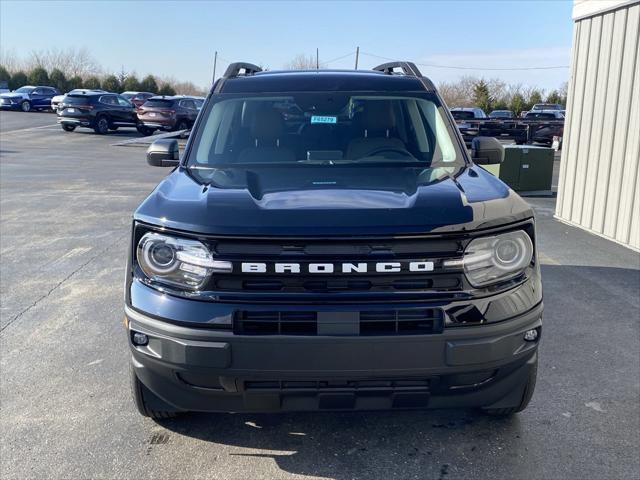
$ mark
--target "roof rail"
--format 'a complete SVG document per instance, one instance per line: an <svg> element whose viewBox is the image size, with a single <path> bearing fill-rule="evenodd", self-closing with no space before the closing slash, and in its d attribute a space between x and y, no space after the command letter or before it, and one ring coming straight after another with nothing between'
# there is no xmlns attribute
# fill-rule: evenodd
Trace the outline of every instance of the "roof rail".
<svg viewBox="0 0 640 480"><path fill-rule="evenodd" d="M240 76L240 72L244 70L243 76L253 75L254 74L262 71L262 68L253 64L244 62L238 62L234 63L231 63L226 70L223 76L225 78L232 78Z"/></svg>
<svg viewBox="0 0 640 480"><path fill-rule="evenodd" d="M418 77L422 77L421 73L417 66L413 62L399 61L393 61L395 62L390 62L379 65L373 68L374 71L380 71L386 74L394 74L394 69L398 68L402 69L404 75Z"/></svg>
<svg viewBox="0 0 640 480"><path fill-rule="evenodd" d="M435 86L429 78L423 76L419 69L413 62L401 61L393 61L376 66L371 70L382 72L386 74L393 75L396 68L401 69L404 75L415 77L421 82L427 91L436 91Z"/></svg>

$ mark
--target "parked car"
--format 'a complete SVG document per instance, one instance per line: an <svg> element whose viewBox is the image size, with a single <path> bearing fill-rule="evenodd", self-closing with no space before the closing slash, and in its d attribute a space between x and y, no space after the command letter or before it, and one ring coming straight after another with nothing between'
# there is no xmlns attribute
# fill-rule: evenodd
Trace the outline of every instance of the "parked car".
<svg viewBox="0 0 640 480"><path fill-rule="evenodd" d="M138 108L143 105L145 101L157 94L149 92L144 92L125 91L121 95L132 103L133 103L136 108Z"/></svg>
<svg viewBox="0 0 640 480"><path fill-rule="evenodd" d="M51 108L51 98L61 93L56 88L47 86L23 86L12 92L0 94L0 108L20 110L27 112L34 110L42 110Z"/></svg>
<svg viewBox="0 0 640 480"><path fill-rule="evenodd" d="M73 131L78 127L92 128L96 133L103 134L116 130L120 127L136 127L140 133L147 135L152 133L138 121L135 106L125 98L118 94L88 91L66 95L58 111L58 122L67 133Z"/></svg>
<svg viewBox="0 0 640 480"><path fill-rule="evenodd" d="M269 72L247 63L231 64L209 95L183 154L176 139L157 139L146 152L149 165L173 169L134 212L125 272L124 305L133 399L141 415L162 419L187 411L242 412L324 410L363 410L474 407L493 415L510 415L527 407L535 386L544 305L533 208L500 180L477 165L502 162L505 150L496 138L478 137L468 153L435 86L410 62L394 62L375 67L374 71ZM295 105L304 115L285 120L283 104Z"/></svg>
<svg viewBox="0 0 640 480"><path fill-rule="evenodd" d="M481 122L475 121L473 120L484 120L489 118L481 108L473 107L457 107L450 109L450 111L460 132L462 135L467 146L471 146L472 139L479 135Z"/></svg>
<svg viewBox="0 0 640 480"><path fill-rule="evenodd" d="M156 96L148 99L138 110L138 119L149 129L155 130L176 131L189 129L194 123L199 112L198 105L202 105L200 98L189 96Z"/></svg>
<svg viewBox="0 0 640 480"><path fill-rule="evenodd" d="M512 111L508 110L493 110L489 115L490 118L497 119L511 119L515 118L515 117Z"/></svg>
<svg viewBox="0 0 640 480"><path fill-rule="evenodd" d="M51 109L55 112L57 112L59 106L62 102L65 96L71 94L77 94L90 92L109 93L104 90L98 89L75 89L65 94L57 95L51 98Z"/></svg>
<svg viewBox="0 0 640 480"><path fill-rule="evenodd" d="M475 107L456 107L450 109L451 113L455 120L461 120L461 121L473 119L483 119L488 118L487 114L481 108Z"/></svg>
<svg viewBox="0 0 640 480"><path fill-rule="evenodd" d="M532 106L531 111L542 111L555 110L564 111L565 107L559 104L545 103L539 103Z"/></svg>

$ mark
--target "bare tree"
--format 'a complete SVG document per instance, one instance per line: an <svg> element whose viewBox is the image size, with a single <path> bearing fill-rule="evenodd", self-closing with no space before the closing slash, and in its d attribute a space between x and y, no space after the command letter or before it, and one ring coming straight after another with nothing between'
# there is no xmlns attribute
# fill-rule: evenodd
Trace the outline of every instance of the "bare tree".
<svg viewBox="0 0 640 480"><path fill-rule="evenodd" d="M65 50L53 47L48 49L40 50L35 50L31 52L25 66L28 69L39 68L43 68L47 70L59 69L68 77L79 76L83 78L92 75L100 74L100 69L96 61L85 47L77 49L72 47Z"/></svg>
<svg viewBox="0 0 640 480"><path fill-rule="evenodd" d="M295 56L289 63L285 65L285 68L293 70L309 70L316 69L316 58L312 55L307 55L302 53ZM319 68L323 68L323 64L320 64Z"/></svg>
<svg viewBox="0 0 640 480"><path fill-rule="evenodd" d="M0 65L4 66L10 74L22 70L26 69L22 61L16 54L14 49L6 49L2 48L0 51Z"/></svg>

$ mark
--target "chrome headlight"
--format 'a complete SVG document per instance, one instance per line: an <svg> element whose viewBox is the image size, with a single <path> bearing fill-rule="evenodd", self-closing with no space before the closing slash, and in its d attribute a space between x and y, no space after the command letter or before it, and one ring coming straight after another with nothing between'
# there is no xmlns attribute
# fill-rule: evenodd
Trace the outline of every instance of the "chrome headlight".
<svg viewBox="0 0 640 480"><path fill-rule="evenodd" d="M144 274L151 280L170 285L196 290L204 286L214 272L229 272L233 269L231 262L214 260L212 254L206 246L198 241L180 238L153 232L145 234L140 240L137 247L137 262Z"/></svg>
<svg viewBox="0 0 640 480"><path fill-rule="evenodd" d="M489 237L476 238L469 243L465 250L463 258L463 265L466 276L471 285L475 287L481 287L518 276L531 263L533 256L533 244L527 232L520 230Z"/></svg>

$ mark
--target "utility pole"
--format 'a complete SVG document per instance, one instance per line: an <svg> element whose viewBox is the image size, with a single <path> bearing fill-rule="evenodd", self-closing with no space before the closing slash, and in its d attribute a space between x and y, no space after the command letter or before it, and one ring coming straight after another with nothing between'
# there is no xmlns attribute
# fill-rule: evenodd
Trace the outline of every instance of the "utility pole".
<svg viewBox="0 0 640 480"><path fill-rule="evenodd" d="M316 48L316 69L319 70L319 50L320 49Z"/></svg>
<svg viewBox="0 0 640 480"><path fill-rule="evenodd" d="M359 46L357 46L355 60L355 70L359 69L358 68L359 54Z"/></svg>
<svg viewBox="0 0 640 480"><path fill-rule="evenodd" d="M212 84L215 83L216 73L217 59L218 53L216 50L214 54L213 73Z"/></svg>

